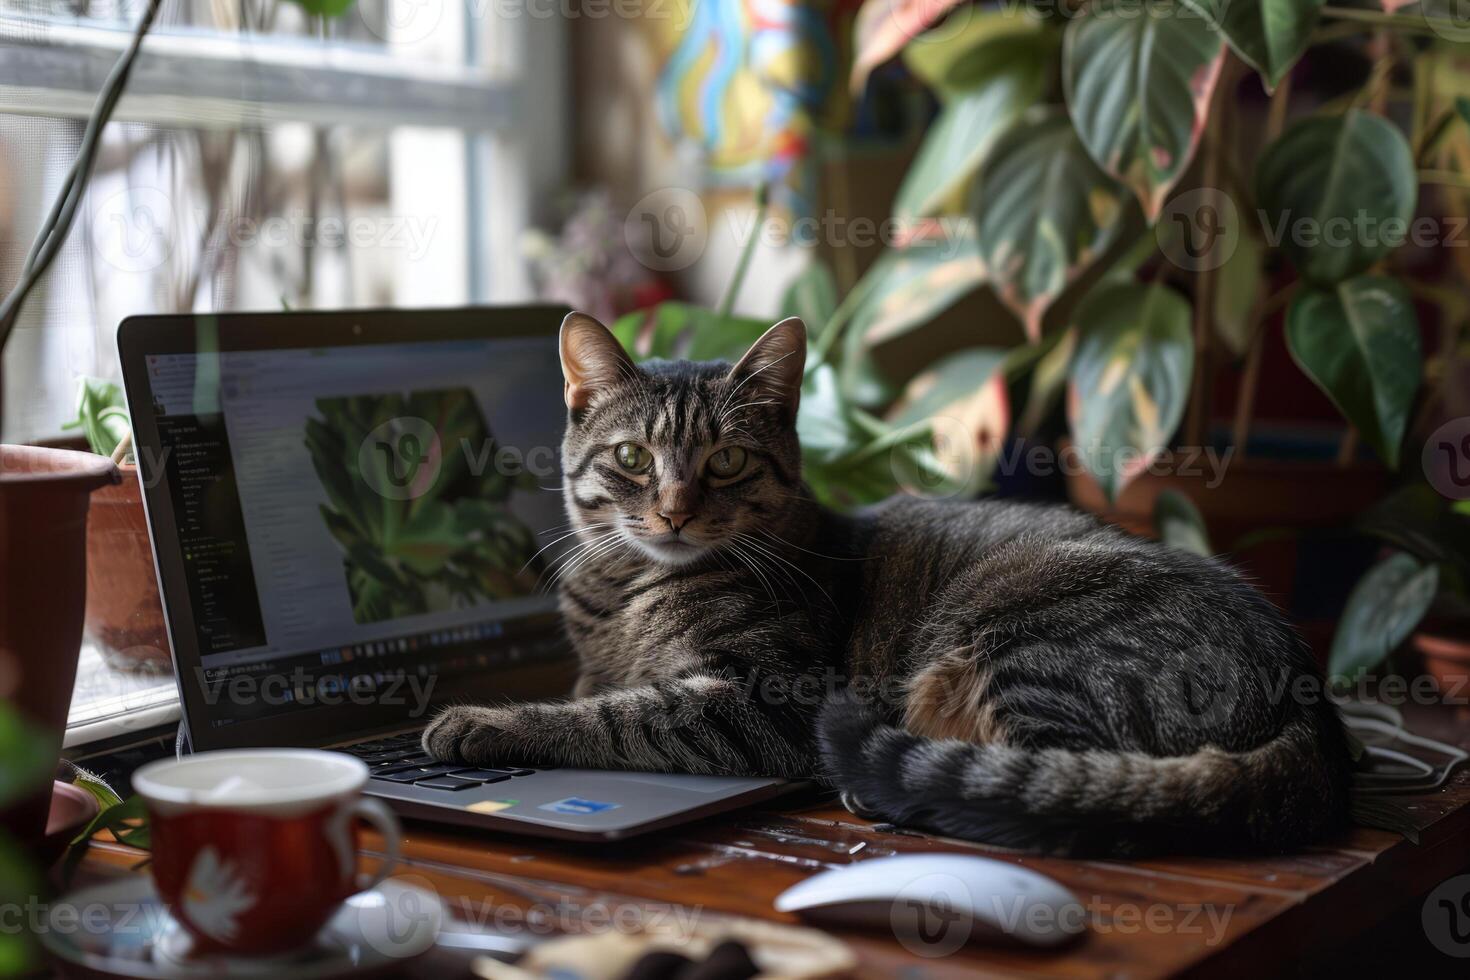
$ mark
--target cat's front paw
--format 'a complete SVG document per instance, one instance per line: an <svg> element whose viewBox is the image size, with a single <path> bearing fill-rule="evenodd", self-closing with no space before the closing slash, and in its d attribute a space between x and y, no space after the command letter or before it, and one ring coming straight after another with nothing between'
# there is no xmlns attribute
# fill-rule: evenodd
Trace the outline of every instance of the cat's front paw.
<svg viewBox="0 0 1470 980"><path fill-rule="evenodd" d="M422 738L422 746L425 752L441 762L461 762L469 765L486 766L494 761L496 743L503 734L504 722L502 709L459 705L447 708L440 712L425 729Z"/></svg>

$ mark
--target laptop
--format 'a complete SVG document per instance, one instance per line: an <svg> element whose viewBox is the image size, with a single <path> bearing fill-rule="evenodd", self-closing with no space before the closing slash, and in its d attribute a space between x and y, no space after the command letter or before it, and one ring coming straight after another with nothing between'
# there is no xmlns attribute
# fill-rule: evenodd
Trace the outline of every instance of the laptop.
<svg viewBox="0 0 1470 980"><path fill-rule="evenodd" d="M351 752L370 766L369 790L407 817L567 839L613 839L634 835L772 797L796 785L782 780L560 769L481 769L436 762L419 751L418 733L442 705L567 696L578 670L545 580L568 541L560 488L560 443L565 418L556 337L565 308L530 307L133 316L120 324L118 341L155 561L182 706L182 730L193 751L262 746L319 747Z"/></svg>

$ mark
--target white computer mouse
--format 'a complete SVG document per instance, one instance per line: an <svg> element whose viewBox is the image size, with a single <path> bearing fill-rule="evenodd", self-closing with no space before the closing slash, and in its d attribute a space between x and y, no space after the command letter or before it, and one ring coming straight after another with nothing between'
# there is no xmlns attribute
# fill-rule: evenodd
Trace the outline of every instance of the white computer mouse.
<svg viewBox="0 0 1470 980"><path fill-rule="evenodd" d="M1038 873L1004 861L958 854L923 854L869 859L817 874L779 894L774 908L820 922L891 930L903 945L918 944L917 952L935 955L955 950L967 942L1009 940L1036 946L1056 946L1085 932L1087 912L1082 903L1058 883Z"/></svg>

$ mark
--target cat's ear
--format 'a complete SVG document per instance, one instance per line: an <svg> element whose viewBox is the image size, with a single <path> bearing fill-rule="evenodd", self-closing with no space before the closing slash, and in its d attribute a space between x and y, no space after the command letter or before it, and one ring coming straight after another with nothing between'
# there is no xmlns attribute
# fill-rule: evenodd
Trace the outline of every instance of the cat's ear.
<svg viewBox="0 0 1470 980"><path fill-rule="evenodd" d="M769 328L752 346L731 371L729 379L740 386L741 401L755 401L759 395L785 408L794 420L799 404L806 352L806 328L800 317L790 317Z"/></svg>
<svg viewBox="0 0 1470 980"><path fill-rule="evenodd" d="M564 377L564 396L569 409L585 409L596 393L636 374L636 368L614 335L596 319L584 313L572 312L565 317L561 325L559 341L560 359Z"/></svg>

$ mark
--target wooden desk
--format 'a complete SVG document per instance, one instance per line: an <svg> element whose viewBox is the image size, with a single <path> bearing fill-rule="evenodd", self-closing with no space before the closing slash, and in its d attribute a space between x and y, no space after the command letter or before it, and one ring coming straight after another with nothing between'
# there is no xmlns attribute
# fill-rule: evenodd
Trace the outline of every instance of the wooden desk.
<svg viewBox="0 0 1470 980"><path fill-rule="evenodd" d="M1023 856L962 842L881 832L821 799L740 813L618 844L570 845L409 825L399 874L433 885L456 916L492 922L496 912L513 919L536 911L571 929L585 919L595 927L608 916L676 908L794 922L772 910L772 899L782 890L823 867L885 855L932 851L981 854L1015 862L1052 876L1076 894L1088 908L1090 929L1084 941L1056 953L973 944L944 957L926 958L907 951L890 935L840 934L860 956L863 976L925 978L988 976L1145 977L1180 973L1255 976L1285 972L1297 963L1323 964L1399 909L1416 905L1437 884L1470 868L1470 771L1461 770L1440 792L1411 804L1421 834L1417 846L1391 833L1360 828L1295 855L1267 859L1169 858L1139 861L1081 861ZM1470 727L1438 711L1413 715L1412 729L1470 748ZM100 874L136 864L139 853L113 843L95 842L84 866ZM435 951L408 972L440 980L467 974L467 959ZM1439 957L1440 967L1462 971L1469 961ZM367 837L363 853L379 857L382 841Z"/></svg>

